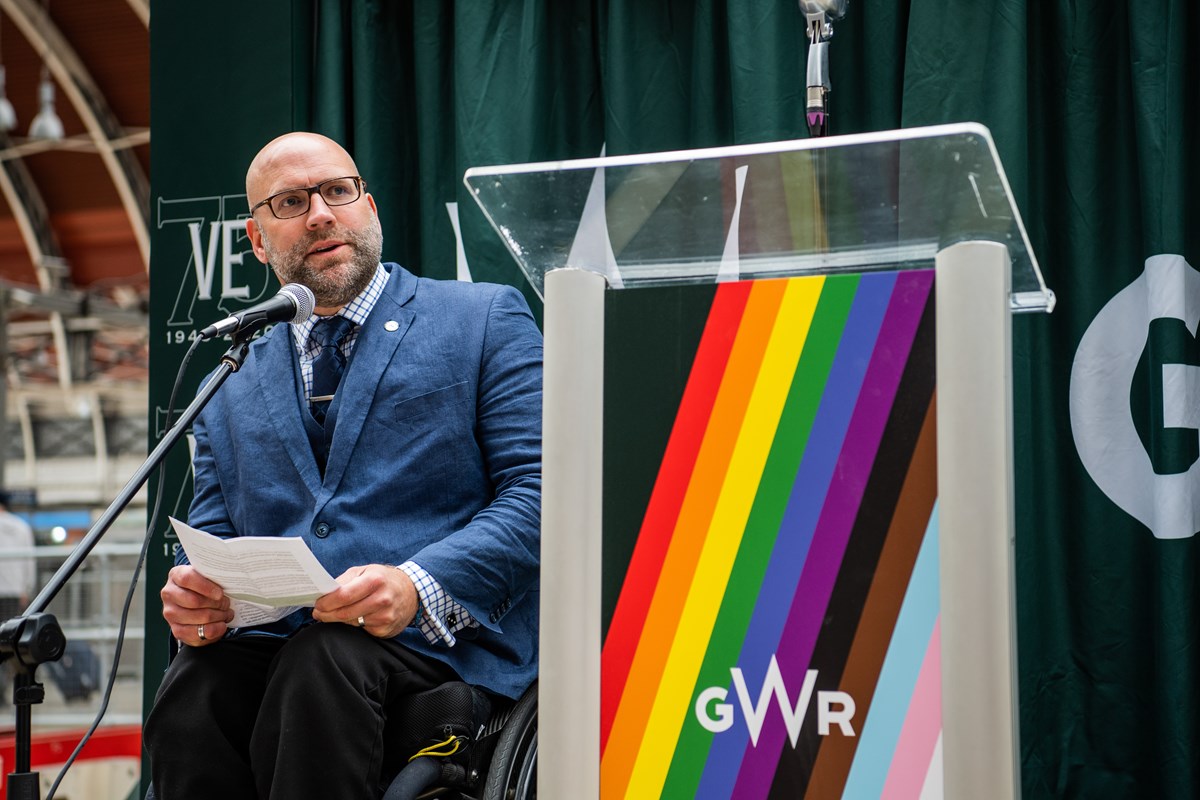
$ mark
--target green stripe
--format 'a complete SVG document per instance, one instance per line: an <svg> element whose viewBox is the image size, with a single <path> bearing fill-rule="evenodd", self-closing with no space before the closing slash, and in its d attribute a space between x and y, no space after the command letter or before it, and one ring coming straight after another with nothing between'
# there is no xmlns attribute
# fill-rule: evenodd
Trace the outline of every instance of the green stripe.
<svg viewBox="0 0 1200 800"><path fill-rule="evenodd" d="M859 282L859 275L840 275L827 278L793 379L731 574L692 697L692 708L701 690L711 686L729 686L730 657L741 650L757 599L825 386ZM701 727L689 710L674 753L662 796L669 798L695 797L714 734Z"/></svg>

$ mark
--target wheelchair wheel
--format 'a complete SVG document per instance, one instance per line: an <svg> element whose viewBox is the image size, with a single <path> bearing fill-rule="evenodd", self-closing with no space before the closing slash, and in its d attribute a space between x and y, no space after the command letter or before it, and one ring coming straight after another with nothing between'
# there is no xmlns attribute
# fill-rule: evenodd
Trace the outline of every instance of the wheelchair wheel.
<svg viewBox="0 0 1200 800"><path fill-rule="evenodd" d="M517 703L504 727L491 760L482 800L536 800L537 756L537 686L536 681Z"/></svg>

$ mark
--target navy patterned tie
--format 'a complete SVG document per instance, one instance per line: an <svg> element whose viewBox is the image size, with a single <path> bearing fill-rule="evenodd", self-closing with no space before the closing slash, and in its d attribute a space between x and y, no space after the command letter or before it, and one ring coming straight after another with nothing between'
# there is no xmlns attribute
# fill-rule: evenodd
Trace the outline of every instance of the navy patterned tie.
<svg viewBox="0 0 1200 800"><path fill-rule="evenodd" d="M310 334L310 338L322 347L313 362L313 381L311 398L313 415L318 422L323 424L329 404L336 392L345 368L346 359L341 350L341 344L347 335L353 330L355 323L343 315L318 319Z"/></svg>

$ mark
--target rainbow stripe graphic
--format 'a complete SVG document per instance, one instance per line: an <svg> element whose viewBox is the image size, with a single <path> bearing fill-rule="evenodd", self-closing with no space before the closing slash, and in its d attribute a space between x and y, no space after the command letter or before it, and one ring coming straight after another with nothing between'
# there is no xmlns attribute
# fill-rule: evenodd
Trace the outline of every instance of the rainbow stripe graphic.
<svg viewBox="0 0 1200 800"><path fill-rule="evenodd" d="M603 646L601 794L602 798L935 797L941 795L934 385L933 272L920 270L727 283L717 288Z"/></svg>

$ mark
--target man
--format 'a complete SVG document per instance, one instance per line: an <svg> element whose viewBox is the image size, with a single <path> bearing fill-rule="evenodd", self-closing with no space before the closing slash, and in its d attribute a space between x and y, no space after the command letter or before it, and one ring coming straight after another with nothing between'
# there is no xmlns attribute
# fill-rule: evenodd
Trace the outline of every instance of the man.
<svg viewBox="0 0 1200 800"><path fill-rule="evenodd" d="M378 797L398 767L384 746L387 731L404 724L388 715L397 698L457 679L517 698L536 676L540 489L541 338L520 294L509 287L418 279L397 265L380 263L382 240L375 204L350 157L335 141L303 132L274 139L254 158L245 180L251 213L246 229L256 257L276 271L281 283L302 282L316 294L316 316L303 324L278 325L251 346L245 365L226 382L195 424L194 495L188 523L220 536L301 535L340 585L312 608L262 628L230 630L230 598L184 561L172 569L161 593L164 618L183 647L165 677L144 731L158 800ZM329 383L329 364L343 361L341 382ZM340 323L346 336L328 333Z"/></svg>
<svg viewBox="0 0 1200 800"><path fill-rule="evenodd" d="M36 579L34 558L29 555L21 557L7 557L0 559L0 621L4 621L22 613L28 604ZM0 551L31 550L35 545L32 529L23 519L9 511L9 494L0 489Z"/></svg>

